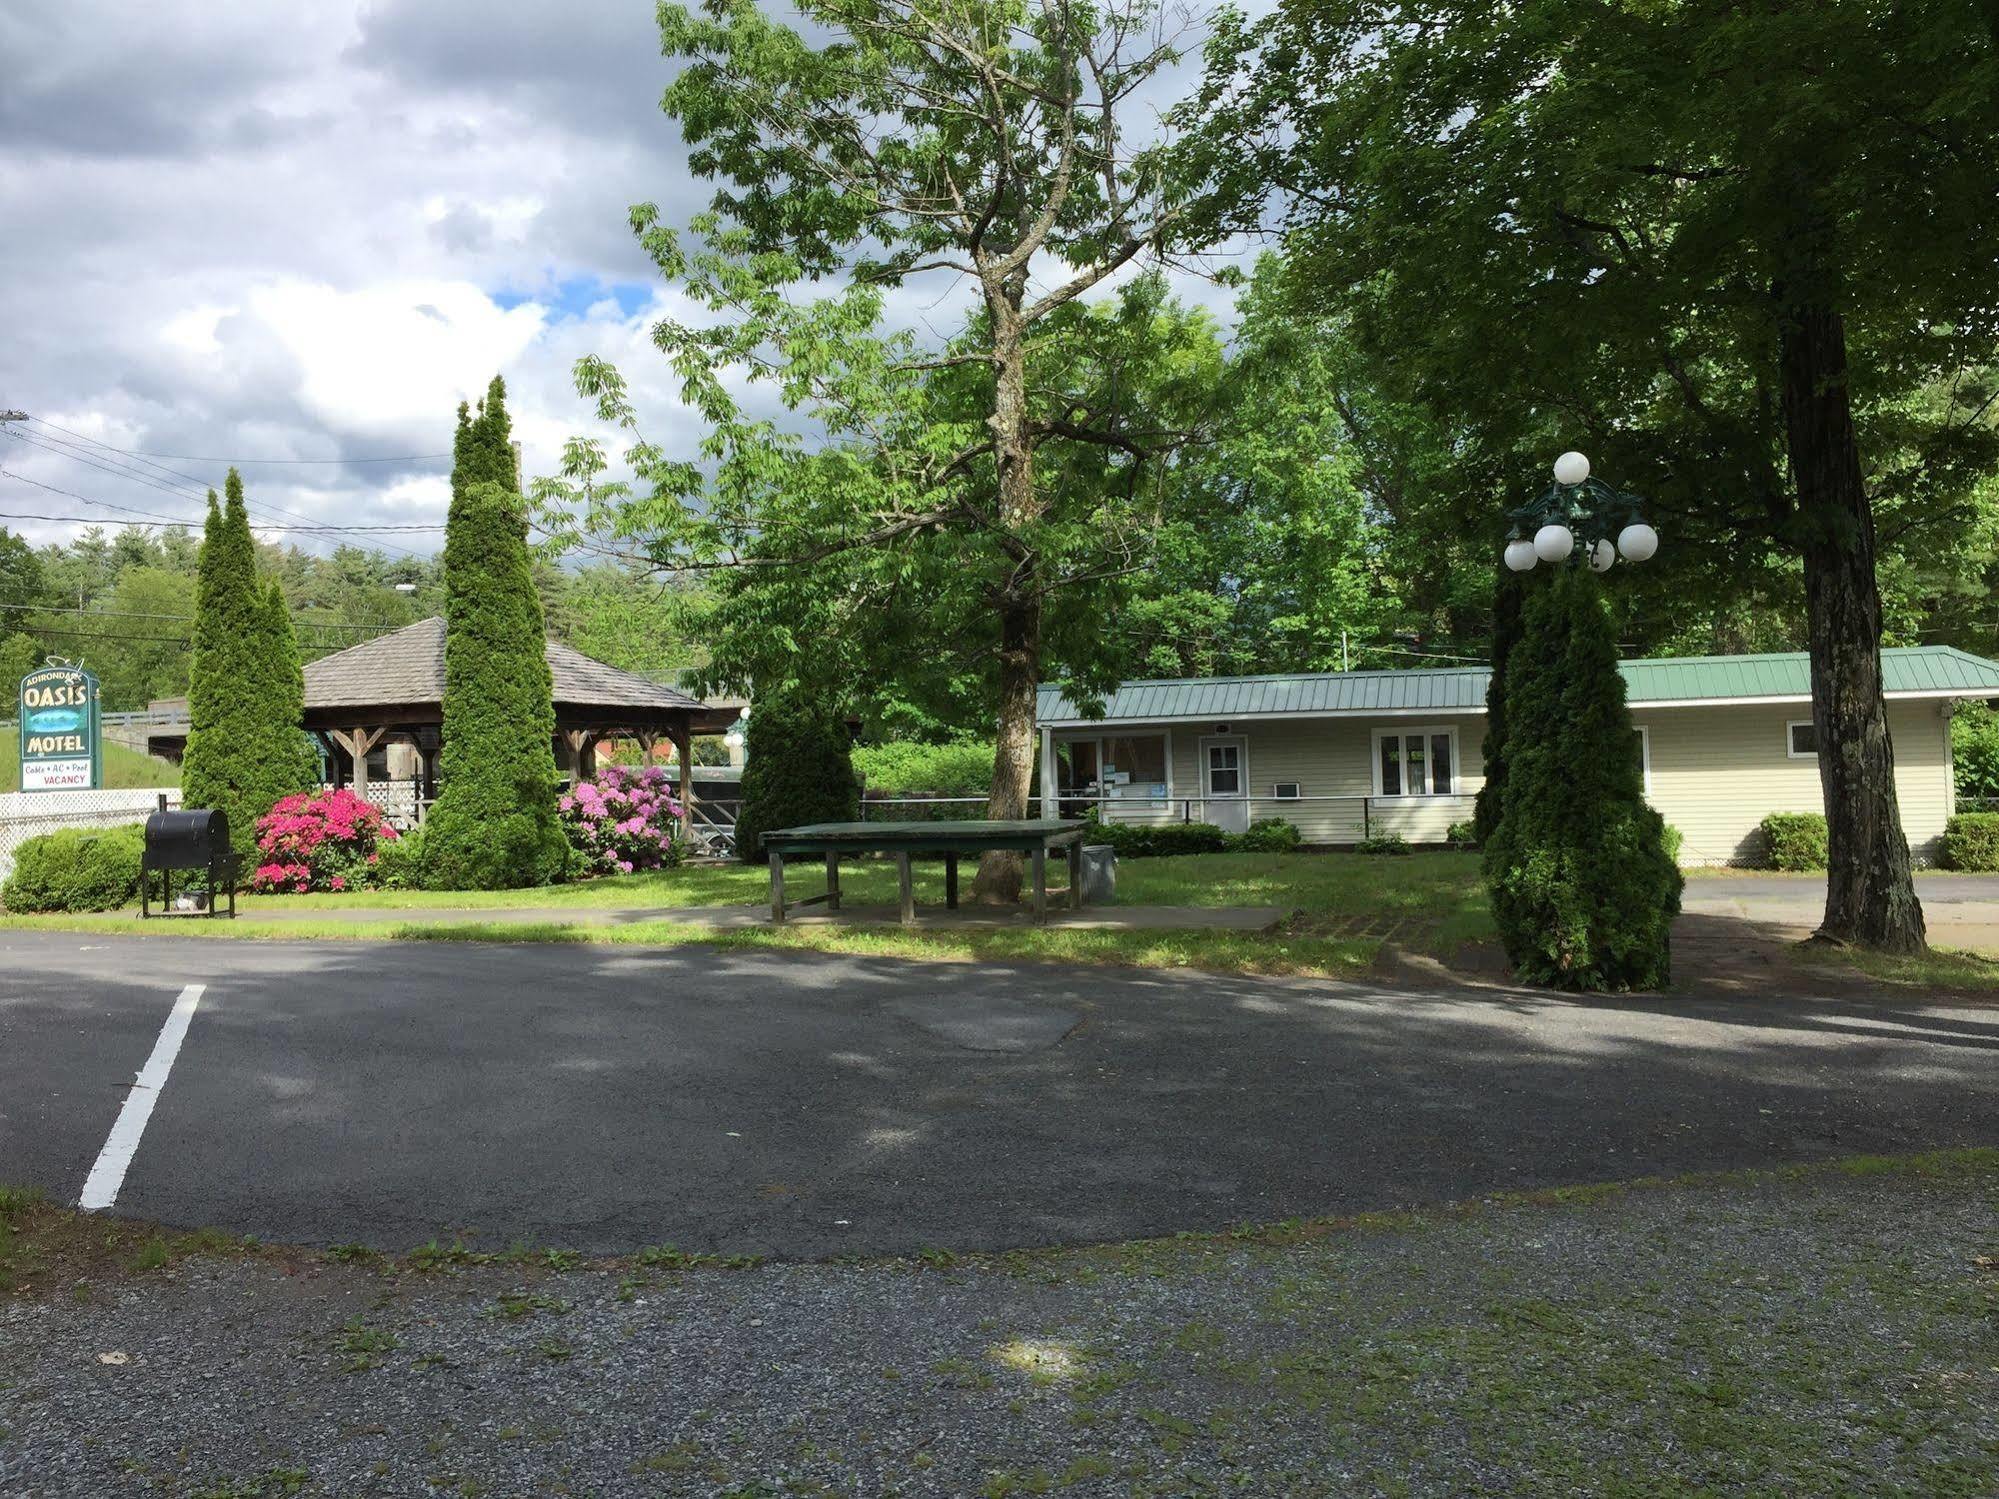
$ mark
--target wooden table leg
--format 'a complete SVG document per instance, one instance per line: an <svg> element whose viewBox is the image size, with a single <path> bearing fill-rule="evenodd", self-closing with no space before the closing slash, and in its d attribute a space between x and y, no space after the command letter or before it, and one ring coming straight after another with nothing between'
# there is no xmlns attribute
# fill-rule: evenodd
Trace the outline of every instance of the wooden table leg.
<svg viewBox="0 0 1999 1499"><path fill-rule="evenodd" d="M959 901L958 856L954 853L946 853L945 858L945 902L948 910L958 910Z"/></svg>
<svg viewBox="0 0 1999 1499"><path fill-rule="evenodd" d="M829 911L839 911L841 902L839 860L837 853L828 852L825 859L827 888L827 906Z"/></svg>
<svg viewBox="0 0 1999 1499"><path fill-rule="evenodd" d="M900 921L903 926L915 925L911 857L906 851L897 854L900 901Z"/></svg>
<svg viewBox="0 0 1999 1499"><path fill-rule="evenodd" d="M1047 898L1046 875L1047 859L1045 847L1037 847L1032 852L1033 918L1037 925L1045 923L1047 916Z"/></svg>
<svg viewBox="0 0 1999 1499"><path fill-rule="evenodd" d="M771 912L773 924L783 924L786 919L784 896L784 880L782 855L772 854L769 860Z"/></svg>
<svg viewBox="0 0 1999 1499"><path fill-rule="evenodd" d="M1067 851L1069 886L1068 907L1072 910L1082 910L1083 903L1082 846L1080 840L1071 843Z"/></svg>

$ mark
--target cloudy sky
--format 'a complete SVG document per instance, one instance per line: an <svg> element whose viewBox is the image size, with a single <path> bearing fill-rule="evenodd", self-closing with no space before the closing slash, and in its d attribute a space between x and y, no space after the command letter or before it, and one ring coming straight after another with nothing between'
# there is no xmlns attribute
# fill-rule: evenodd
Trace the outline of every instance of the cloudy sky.
<svg viewBox="0 0 1999 1499"><path fill-rule="evenodd" d="M687 173L676 127L657 107L669 70L659 54L651 0L274 0L218 5L209 0L0 0L0 407L32 414L0 442L0 513L199 516L201 489L241 461L254 513L267 522L411 526L442 521L448 464L448 449L455 405L502 371L530 474L552 470L564 438L588 427L568 371L586 351L618 362L663 440L693 440L645 332L667 295L625 228L627 205L652 199L678 220L709 196ZM438 532L379 535L380 544L428 553ZM0 519L39 542L80 527Z"/></svg>

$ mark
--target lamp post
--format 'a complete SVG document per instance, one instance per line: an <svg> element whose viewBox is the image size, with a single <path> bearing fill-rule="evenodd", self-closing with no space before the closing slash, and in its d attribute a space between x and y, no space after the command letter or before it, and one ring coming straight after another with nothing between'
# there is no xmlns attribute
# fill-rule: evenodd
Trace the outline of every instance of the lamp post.
<svg viewBox="0 0 1999 1499"><path fill-rule="evenodd" d="M1589 461L1580 451L1564 452L1553 464L1554 482L1536 499L1510 512L1511 526L1503 555L1506 566L1514 572L1529 572L1539 563L1585 562L1594 572L1605 572L1620 558L1633 563L1648 561L1657 552L1658 534L1643 518L1638 497L1591 477Z"/></svg>

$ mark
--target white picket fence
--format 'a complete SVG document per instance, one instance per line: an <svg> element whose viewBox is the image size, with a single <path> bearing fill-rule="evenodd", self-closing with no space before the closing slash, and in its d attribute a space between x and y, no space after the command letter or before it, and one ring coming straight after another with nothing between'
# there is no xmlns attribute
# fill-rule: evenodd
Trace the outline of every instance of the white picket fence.
<svg viewBox="0 0 1999 1499"><path fill-rule="evenodd" d="M67 828L108 827L138 823L158 807L160 795L165 795L171 808L180 805L180 792L177 788L164 791L149 789L104 789L51 792L19 792L0 794L0 879L11 873L15 850L27 839Z"/></svg>

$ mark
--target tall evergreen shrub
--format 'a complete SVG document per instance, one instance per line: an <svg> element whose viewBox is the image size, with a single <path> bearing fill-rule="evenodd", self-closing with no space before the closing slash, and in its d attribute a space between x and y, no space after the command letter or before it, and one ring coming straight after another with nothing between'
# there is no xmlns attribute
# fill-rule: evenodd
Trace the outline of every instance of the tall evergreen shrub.
<svg viewBox="0 0 1999 1499"><path fill-rule="evenodd" d="M843 719L822 696L795 686L755 698L748 724L741 804L736 831L738 856L746 862L767 863L770 855L761 847L761 835L767 830L820 822L851 821L858 816L860 786L851 758L851 737Z"/></svg>
<svg viewBox="0 0 1999 1499"><path fill-rule="evenodd" d="M1507 773L1506 743L1507 660L1522 631L1525 596L1522 576L1502 567L1495 580L1492 627L1492 669L1487 696L1487 711L1482 753L1484 781L1476 797L1473 822L1474 840L1481 845L1489 842L1498 824Z"/></svg>
<svg viewBox="0 0 1999 1499"><path fill-rule="evenodd" d="M1570 566L1529 587L1521 636L1506 660L1507 772L1498 822L1484 854L1484 874L1497 925L1517 977L1574 991L1662 987L1669 978L1669 928L1679 908L1682 876L1665 849L1663 820L1644 801L1641 759L1606 611L1594 576Z"/></svg>
<svg viewBox="0 0 1999 1499"><path fill-rule="evenodd" d="M461 404L444 557L446 644L439 796L422 831L423 878L429 887L449 889L515 888L551 883L566 873L572 857L557 807L558 775L553 752L555 723L543 612L530 572L524 503L517 490L503 383L496 377L475 416Z"/></svg>
<svg viewBox="0 0 1999 1499"><path fill-rule="evenodd" d="M246 854L255 846L255 823L279 798L311 789L316 776L309 743L302 730L303 678L289 612L276 582L260 588L241 478L232 468L226 482L226 507L219 507L212 490L198 560L189 693L190 727L182 774L185 806L222 810L228 816L232 845Z"/></svg>

